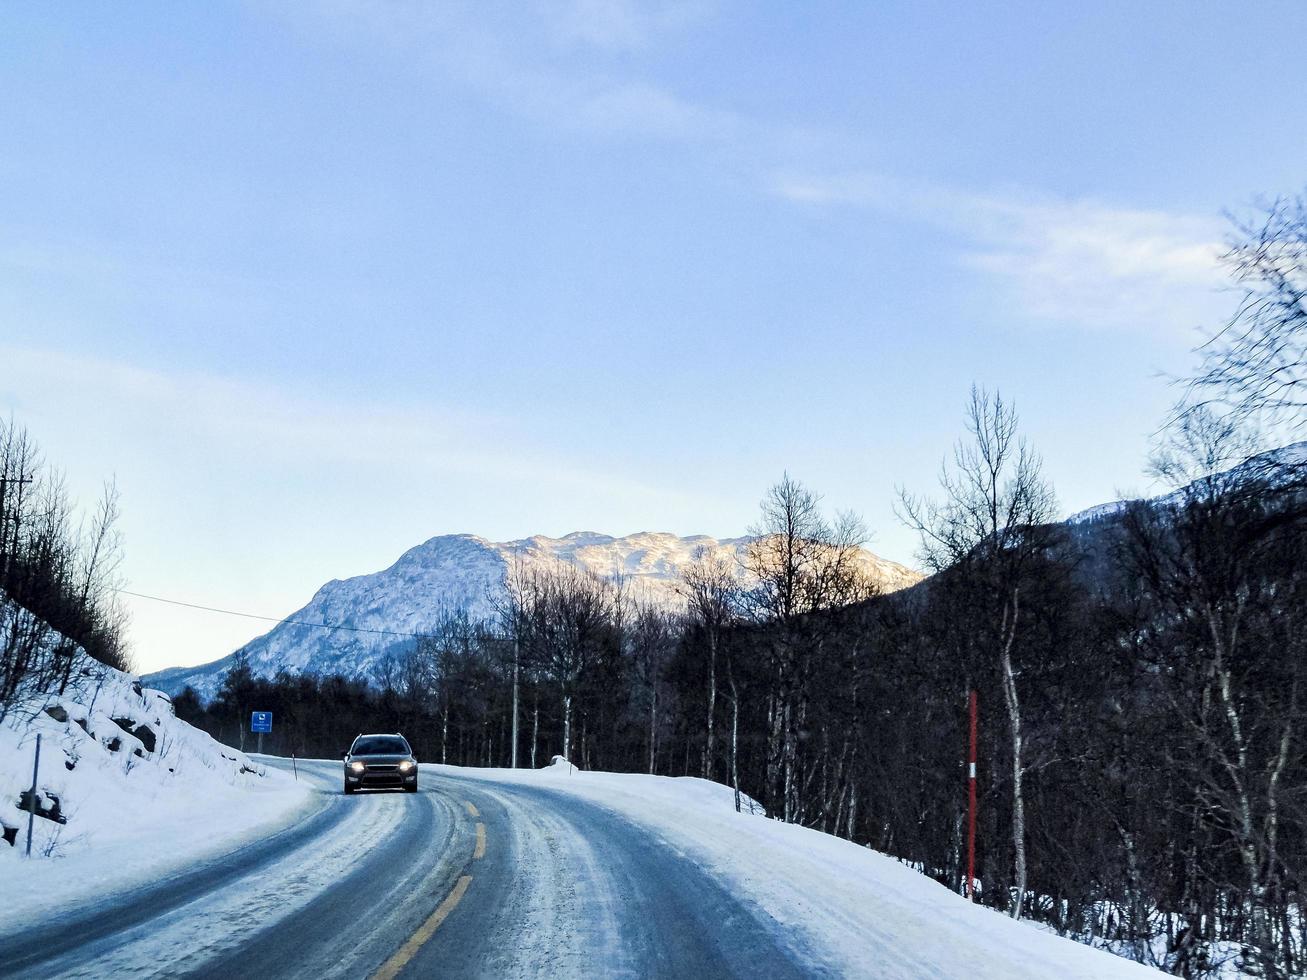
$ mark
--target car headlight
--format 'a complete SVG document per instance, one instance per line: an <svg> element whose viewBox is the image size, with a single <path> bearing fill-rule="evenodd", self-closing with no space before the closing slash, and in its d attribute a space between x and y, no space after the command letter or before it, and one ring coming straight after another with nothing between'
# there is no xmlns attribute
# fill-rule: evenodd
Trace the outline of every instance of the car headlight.
<svg viewBox="0 0 1307 980"><path fill-rule="evenodd" d="M364 772L366 767L364 763L360 761L353 761L349 763L350 771L357 774L360 774Z"/></svg>
<svg viewBox="0 0 1307 980"><path fill-rule="evenodd" d="M399 771L403 773L411 772L415 767L415 763L411 760L401 760L398 766Z"/></svg>

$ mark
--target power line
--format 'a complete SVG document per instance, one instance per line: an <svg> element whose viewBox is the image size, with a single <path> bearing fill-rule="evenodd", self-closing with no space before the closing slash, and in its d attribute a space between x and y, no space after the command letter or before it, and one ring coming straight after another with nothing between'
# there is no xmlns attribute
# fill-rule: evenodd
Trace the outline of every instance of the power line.
<svg viewBox="0 0 1307 980"><path fill-rule="evenodd" d="M336 624L313 623L267 616L191 603L122 589L114 589L117 593L183 607L279 624L292 625L331 630L339 630L382 635L417 638L428 638L430 634L367 628Z"/></svg>

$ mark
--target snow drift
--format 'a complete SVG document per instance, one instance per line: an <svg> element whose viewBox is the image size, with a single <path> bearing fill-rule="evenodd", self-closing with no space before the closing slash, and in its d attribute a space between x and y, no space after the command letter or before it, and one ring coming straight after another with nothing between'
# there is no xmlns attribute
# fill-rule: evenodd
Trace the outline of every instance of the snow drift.
<svg viewBox="0 0 1307 980"><path fill-rule="evenodd" d="M48 884L59 862L40 858L66 858L93 877L144 872L160 860L221 841L259 823L283 817L306 799L304 792L281 772L269 770L176 718L166 694L144 688L135 677L97 663L78 648L70 682L63 693L27 689L0 724L0 873L11 883L37 874ZM32 797L33 766L38 734L41 740L32 829L32 862L23 862ZM0 599L0 617L31 616L13 604ZM67 642L51 631L45 641L53 645ZM221 812L221 819L196 819Z"/></svg>
<svg viewBox="0 0 1307 980"><path fill-rule="evenodd" d="M821 951L821 974L889 980L966 977L982 980L1110 980L1161 976L1154 970L1055 935L970 902L891 857L821 832L765 818L760 807L745 797L736 813L732 788L705 779L580 771L558 757L543 770L464 769L440 766L423 767L495 783L542 786L596 803L623 816L717 877L736 894L757 906L783 929L803 935L808 949Z"/></svg>

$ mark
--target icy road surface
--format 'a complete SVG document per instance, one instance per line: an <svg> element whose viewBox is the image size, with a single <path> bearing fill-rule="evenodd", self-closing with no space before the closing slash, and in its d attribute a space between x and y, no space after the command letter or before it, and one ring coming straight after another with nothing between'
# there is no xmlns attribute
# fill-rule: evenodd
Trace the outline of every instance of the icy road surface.
<svg viewBox="0 0 1307 980"><path fill-rule="evenodd" d="M314 806L289 827L216 858L185 867L148 886L101 894L32 921L0 915L0 975L45 977L250 976L283 977L738 977L861 976L882 978L1159 976L1131 964L969 906L936 884L863 848L723 807L723 789L700 780L422 767L421 792L341 795L339 762L300 762L300 774L318 786Z"/></svg>

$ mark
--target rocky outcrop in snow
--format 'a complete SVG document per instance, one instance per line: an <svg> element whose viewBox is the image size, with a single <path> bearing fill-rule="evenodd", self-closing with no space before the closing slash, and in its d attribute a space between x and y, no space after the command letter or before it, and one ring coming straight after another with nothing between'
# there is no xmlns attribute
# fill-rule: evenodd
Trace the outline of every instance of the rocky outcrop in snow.
<svg viewBox="0 0 1307 980"><path fill-rule="evenodd" d="M133 676L99 664L78 649L70 681L64 692L24 689L0 722L0 869L25 851L30 806L34 805L32 857L57 857L116 839L140 837L145 829L188 800L193 806L285 782L281 773L269 774L241 752L221 744L174 716L170 699L160 691L147 689ZM0 599L0 617L31 615ZM31 792L37 736L42 738L34 801ZM53 645L68 642L51 630L45 641Z"/></svg>

